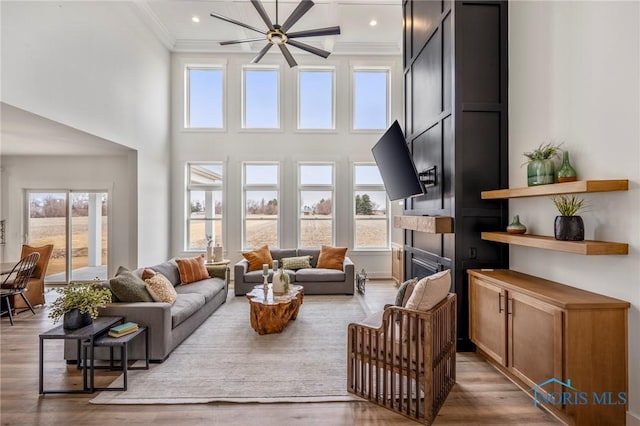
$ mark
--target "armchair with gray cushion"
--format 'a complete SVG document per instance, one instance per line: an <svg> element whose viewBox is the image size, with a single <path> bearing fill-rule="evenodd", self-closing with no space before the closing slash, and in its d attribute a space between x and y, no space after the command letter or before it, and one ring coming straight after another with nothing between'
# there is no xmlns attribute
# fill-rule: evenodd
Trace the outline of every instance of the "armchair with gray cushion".
<svg viewBox="0 0 640 426"><path fill-rule="evenodd" d="M290 277L291 283L304 286L304 294L354 294L354 285L355 267L349 257L345 257L342 270L317 268L317 263L320 252L319 248L277 249L270 249L272 258L281 262L283 258L311 255L310 263L312 267L295 270L284 270ZM234 291L236 296L244 295L263 282L262 269L248 272L249 261L242 259L234 265ZM269 270L269 282L271 282L273 271Z"/></svg>

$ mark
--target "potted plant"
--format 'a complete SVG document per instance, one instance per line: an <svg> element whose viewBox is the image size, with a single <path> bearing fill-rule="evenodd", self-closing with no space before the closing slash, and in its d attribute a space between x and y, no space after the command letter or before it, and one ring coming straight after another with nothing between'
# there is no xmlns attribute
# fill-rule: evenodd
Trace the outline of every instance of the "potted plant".
<svg viewBox="0 0 640 426"><path fill-rule="evenodd" d="M553 201L560 215L555 218L554 227L554 235L556 240L575 241L580 241L584 240L584 224L581 216L575 215L585 207L585 200L574 195L570 197L566 195L553 196Z"/></svg>
<svg viewBox="0 0 640 426"><path fill-rule="evenodd" d="M528 160L522 165L527 164L527 180L528 186L533 186L537 185L550 184L555 182L555 164L553 160L554 157L558 157L560 150L559 145L549 143L545 144L542 144L537 148L532 151L523 154Z"/></svg>
<svg viewBox="0 0 640 426"><path fill-rule="evenodd" d="M96 282L73 283L55 290L61 295L50 305L50 311L48 315L56 324L63 316L63 327L66 329L75 329L83 327L92 323L93 319L98 318L98 308L107 306L105 305L111 302L111 291L107 288L99 288Z"/></svg>

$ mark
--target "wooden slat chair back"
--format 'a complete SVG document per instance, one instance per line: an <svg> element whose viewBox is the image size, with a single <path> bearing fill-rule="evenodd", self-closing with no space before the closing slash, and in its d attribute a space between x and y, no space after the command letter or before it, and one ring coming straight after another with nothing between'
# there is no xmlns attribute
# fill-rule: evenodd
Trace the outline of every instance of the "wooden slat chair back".
<svg viewBox="0 0 640 426"><path fill-rule="evenodd" d="M456 295L451 293L445 299L429 311L418 311L396 306L387 306L383 312L381 325L377 327L361 323L351 323L348 328L348 391L372 402L426 424L431 424L455 383L456 371Z"/></svg>
<svg viewBox="0 0 640 426"><path fill-rule="evenodd" d="M43 305L45 304L45 288L44 281L50 259L51 259L54 246L50 244L38 247L30 246L26 244L22 246L21 257L28 255L29 253L36 252L40 254L40 257L37 263L34 271L30 279L26 290L24 294L31 304L32 306ZM25 309L28 307L21 298L14 300L14 309Z"/></svg>
<svg viewBox="0 0 640 426"><path fill-rule="evenodd" d="M25 256L15 265L10 273L5 278L0 288L0 295L5 304L11 325L13 325L13 316L11 302L11 298L19 294L29 309L35 314L35 313L29 301L24 294L30 278L34 271L38 260L40 256L36 251Z"/></svg>

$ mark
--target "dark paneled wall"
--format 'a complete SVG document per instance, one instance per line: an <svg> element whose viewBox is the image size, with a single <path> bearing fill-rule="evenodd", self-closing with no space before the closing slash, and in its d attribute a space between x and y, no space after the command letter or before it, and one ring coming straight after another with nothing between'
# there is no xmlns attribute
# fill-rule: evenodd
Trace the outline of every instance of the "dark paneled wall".
<svg viewBox="0 0 640 426"><path fill-rule="evenodd" d="M439 1L409 0L404 2L404 58L405 132L418 172L436 165L439 185L428 189L425 195L406 200L404 215L441 215L454 217L454 234L435 235L405 230L405 276L424 276L450 267L452 271L455 291L458 295L458 349L465 350L473 348L468 339L468 290L466 268L508 268L508 246L482 241L479 234L485 230L503 229L507 224L507 201L481 201L480 191L508 187L508 100L507 1Z"/></svg>

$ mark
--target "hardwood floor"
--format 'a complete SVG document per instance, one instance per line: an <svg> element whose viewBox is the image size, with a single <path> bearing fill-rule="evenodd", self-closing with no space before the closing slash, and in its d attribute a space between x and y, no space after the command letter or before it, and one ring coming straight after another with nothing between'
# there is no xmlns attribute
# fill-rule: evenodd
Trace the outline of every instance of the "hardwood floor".
<svg viewBox="0 0 640 426"><path fill-rule="evenodd" d="M235 404L231 403L172 405L94 405L88 402L95 395L38 395L38 334L52 327L45 308L37 308L35 316L26 311L16 316L14 327L10 326L7 317L0 320L0 418L2 425L53 425L62 424L97 425L134 424L181 425L218 424L231 425L390 425L414 425L418 423L368 402L277 404ZM474 353L459 353L457 360L457 382L435 421L434 425L546 425L559 424L552 416L534 407L532 399ZM69 388L81 388L81 375L75 367L66 365L62 359L62 341L46 341L45 351L47 386ZM392 281L369 281L366 289L365 302L371 310L380 310L384 304L393 302L396 289ZM106 386L119 375L102 371L96 375L96 386ZM47 292L49 302L55 297L55 293Z"/></svg>

